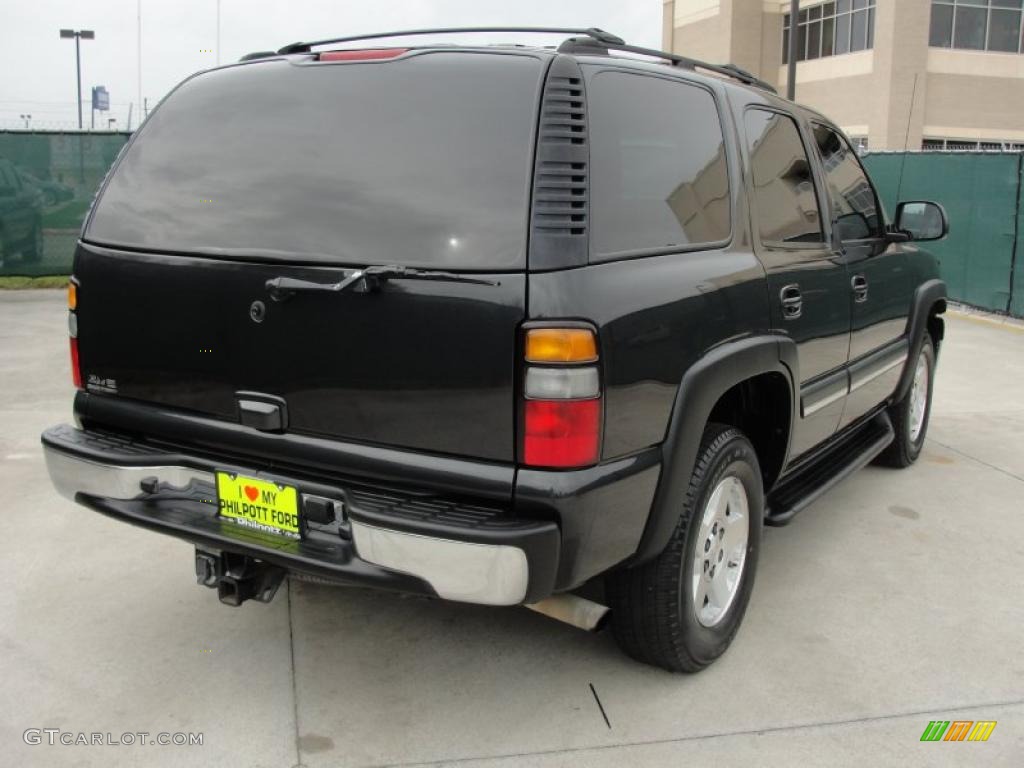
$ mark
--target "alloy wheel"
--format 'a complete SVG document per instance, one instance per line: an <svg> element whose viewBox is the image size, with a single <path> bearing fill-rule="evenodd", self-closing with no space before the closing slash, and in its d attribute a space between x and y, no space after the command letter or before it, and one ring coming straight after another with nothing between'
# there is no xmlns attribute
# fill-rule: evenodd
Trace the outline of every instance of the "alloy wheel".
<svg viewBox="0 0 1024 768"><path fill-rule="evenodd" d="M727 476L716 485L704 508L696 541L691 578L693 603L698 621L705 627L712 627L720 623L735 600L742 577L748 547L749 527L749 503L743 483L736 476Z"/></svg>

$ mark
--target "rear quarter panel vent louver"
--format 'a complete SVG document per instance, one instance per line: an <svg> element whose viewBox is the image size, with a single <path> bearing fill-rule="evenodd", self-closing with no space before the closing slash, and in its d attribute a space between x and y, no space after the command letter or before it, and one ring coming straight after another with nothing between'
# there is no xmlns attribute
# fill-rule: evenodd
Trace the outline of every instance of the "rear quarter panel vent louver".
<svg viewBox="0 0 1024 768"><path fill-rule="evenodd" d="M571 56L558 55L552 63L544 86L539 124L532 202L529 266L533 270L555 269L587 264L589 248L589 155L588 114L583 76L577 61Z"/></svg>

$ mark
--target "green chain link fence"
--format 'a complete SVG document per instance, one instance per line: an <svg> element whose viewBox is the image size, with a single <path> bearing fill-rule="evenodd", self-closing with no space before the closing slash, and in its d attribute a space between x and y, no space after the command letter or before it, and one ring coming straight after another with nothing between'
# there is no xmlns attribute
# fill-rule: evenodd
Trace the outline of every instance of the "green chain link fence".
<svg viewBox="0 0 1024 768"><path fill-rule="evenodd" d="M75 244L85 215L97 188L130 134L112 132L86 133L22 131L0 131L0 275L65 275L70 273Z"/></svg>
<svg viewBox="0 0 1024 768"><path fill-rule="evenodd" d="M937 254L952 299L987 309L1024 316L1024 191L1022 187L1023 153L870 153L863 159L890 214L899 200L930 199L945 205L952 231L946 240L927 246ZM69 275L75 242L95 191L130 134L109 132L87 133L0 131L0 275Z"/></svg>
<svg viewBox="0 0 1024 768"><path fill-rule="evenodd" d="M942 276L952 299L986 309L1024 316L1024 200L1022 196L1022 173L1024 153L936 152L932 153L872 153L862 158L891 216L898 200L932 200L943 204L949 217L951 232L946 240L925 245L940 258Z"/></svg>

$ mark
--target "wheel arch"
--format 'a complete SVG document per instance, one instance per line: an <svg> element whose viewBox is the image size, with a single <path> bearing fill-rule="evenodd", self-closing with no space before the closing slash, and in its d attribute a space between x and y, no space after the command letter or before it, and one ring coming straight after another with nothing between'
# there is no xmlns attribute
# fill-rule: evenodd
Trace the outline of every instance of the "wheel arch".
<svg viewBox="0 0 1024 768"><path fill-rule="evenodd" d="M677 503L683 497L696 460L705 426L712 418L733 415L755 391L757 384L769 386L770 391L786 399L785 433L780 455L773 454L766 470L777 477L785 463L796 410L797 351L794 342L786 336L762 335L727 342L710 350L686 371L678 388L662 450L662 469L651 510L637 550L626 565L634 565L650 559L662 551L670 538L679 513ZM752 443L777 448L779 444L761 430Z"/></svg>
<svg viewBox="0 0 1024 768"><path fill-rule="evenodd" d="M919 356L926 332L932 336L935 346L936 356L944 334L944 320L939 316L946 311L947 288L945 282L937 278L925 281L916 289L912 301L906 335L909 343L908 356L900 379L892 398L892 402L898 402L905 397L912 383L915 367L912 363Z"/></svg>
<svg viewBox="0 0 1024 768"><path fill-rule="evenodd" d="M768 493L781 473L786 461L793 422L792 390L789 378L778 370L758 374L739 382L720 396L708 417L708 422L724 424L738 428L751 442L759 461L764 491Z"/></svg>

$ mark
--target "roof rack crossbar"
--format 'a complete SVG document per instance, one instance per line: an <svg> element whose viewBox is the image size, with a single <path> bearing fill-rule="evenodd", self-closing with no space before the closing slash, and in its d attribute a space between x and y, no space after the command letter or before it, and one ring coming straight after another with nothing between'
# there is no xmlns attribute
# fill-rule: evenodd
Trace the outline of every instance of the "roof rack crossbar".
<svg viewBox="0 0 1024 768"><path fill-rule="evenodd" d="M598 28L526 27L450 27L394 31L382 33L375 33L334 38L308 42L296 42L285 46L278 50L277 54L308 53L313 47L323 45L393 37L418 36L436 34L478 33L496 33L513 32L547 34L576 34L585 35L603 43L616 44L625 44L623 39Z"/></svg>

